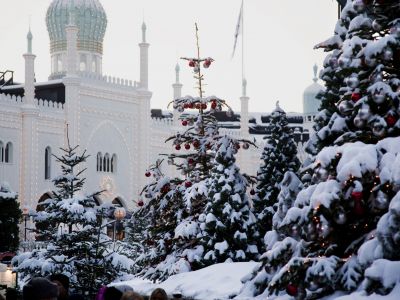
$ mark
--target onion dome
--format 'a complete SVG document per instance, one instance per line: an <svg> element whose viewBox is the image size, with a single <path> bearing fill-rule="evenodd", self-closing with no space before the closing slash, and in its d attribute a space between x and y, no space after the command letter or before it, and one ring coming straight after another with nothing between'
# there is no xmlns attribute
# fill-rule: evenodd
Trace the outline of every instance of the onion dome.
<svg viewBox="0 0 400 300"><path fill-rule="evenodd" d="M65 26L71 22L78 27L78 51L87 51L102 54L103 50L103 44L107 23L106 13L99 0L53 0L47 11L46 21L50 39L50 53L66 51L66 37Z"/></svg>
<svg viewBox="0 0 400 300"><path fill-rule="evenodd" d="M324 90L323 86L317 83L318 80L317 75L317 65L314 65L313 69L314 71L314 76L313 81L315 82L306 88L303 94L303 113L306 115L316 115L320 106L320 100L316 98L320 91Z"/></svg>

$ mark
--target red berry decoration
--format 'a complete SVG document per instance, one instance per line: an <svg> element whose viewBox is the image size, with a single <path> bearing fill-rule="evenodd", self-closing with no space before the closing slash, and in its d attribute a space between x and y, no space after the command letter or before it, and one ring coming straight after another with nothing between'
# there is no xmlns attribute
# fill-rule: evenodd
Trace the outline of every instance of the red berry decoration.
<svg viewBox="0 0 400 300"><path fill-rule="evenodd" d="M144 206L144 204L143 200L140 199L137 203L138 206L140 207Z"/></svg>
<svg viewBox="0 0 400 300"><path fill-rule="evenodd" d="M207 104L201 104L201 108L203 109L207 109Z"/></svg>
<svg viewBox="0 0 400 300"><path fill-rule="evenodd" d="M189 66L191 67L195 67L196 63L192 60L189 61Z"/></svg>
<svg viewBox="0 0 400 300"><path fill-rule="evenodd" d="M211 144L207 144L206 147L209 151L211 148Z"/></svg>
<svg viewBox="0 0 400 300"><path fill-rule="evenodd" d="M175 146L176 151L177 150L180 150L181 148L181 146L179 144Z"/></svg>
<svg viewBox="0 0 400 300"><path fill-rule="evenodd" d="M216 109L217 105L216 101L213 101L211 104L211 108L214 109Z"/></svg>
<svg viewBox="0 0 400 300"><path fill-rule="evenodd" d="M189 104L185 103L184 106L185 109L189 108Z"/></svg>
<svg viewBox="0 0 400 300"><path fill-rule="evenodd" d="M188 164L192 165L193 163L194 165L194 160L191 158L188 159Z"/></svg>
<svg viewBox="0 0 400 300"><path fill-rule="evenodd" d="M298 293L298 287L292 284L288 284L286 288L286 291L288 295L292 296L296 296Z"/></svg>
<svg viewBox="0 0 400 300"><path fill-rule="evenodd" d="M253 195L251 196L255 195L255 190L253 189L250 190L250 195Z"/></svg>
<svg viewBox="0 0 400 300"><path fill-rule="evenodd" d="M392 127L397 121L395 117L392 115L388 115L385 119L388 126Z"/></svg>
<svg viewBox="0 0 400 300"><path fill-rule="evenodd" d="M193 143L193 145L195 148L199 148L200 146L200 142L197 140L196 139Z"/></svg>
<svg viewBox="0 0 400 300"><path fill-rule="evenodd" d="M151 175L151 173L150 172L146 172L145 175L146 177L150 177Z"/></svg>
<svg viewBox="0 0 400 300"><path fill-rule="evenodd" d="M196 104L195 108L196 106L196 109L200 109L201 108L201 104Z"/></svg>
<svg viewBox="0 0 400 300"><path fill-rule="evenodd" d="M191 104L188 104L188 108L193 109L194 108L194 104L193 103L189 103Z"/></svg>
<svg viewBox="0 0 400 300"><path fill-rule="evenodd" d="M190 144L185 144L185 149L188 150L190 149Z"/></svg>
<svg viewBox="0 0 400 300"><path fill-rule="evenodd" d="M182 122L182 126L187 126L188 124L187 120L183 120Z"/></svg>
<svg viewBox="0 0 400 300"><path fill-rule="evenodd" d="M235 146L238 151L241 147L240 144L241 143L237 143Z"/></svg>
<svg viewBox="0 0 400 300"><path fill-rule="evenodd" d="M185 187L188 188L192 186L192 183L190 181L186 181L185 183Z"/></svg>
<svg viewBox="0 0 400 300"><path fill-rule="evenodd" d="M359 93L353 92L351 96L351 100L354 102L356 102L361 99L361 94Z"/></svg>

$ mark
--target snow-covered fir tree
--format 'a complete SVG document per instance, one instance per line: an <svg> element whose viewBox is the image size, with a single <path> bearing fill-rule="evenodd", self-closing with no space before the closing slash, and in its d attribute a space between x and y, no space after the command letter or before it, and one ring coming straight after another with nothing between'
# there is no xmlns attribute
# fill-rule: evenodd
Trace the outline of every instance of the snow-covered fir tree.
<svg viewBox="0 0 400 300"><path fill-rule="evenodd" d="M19 206L19 202L17 200L18 195L10 190L10 188L7 183L0 184L0 208L1 206L0 215L0 252L4 252L9 251L13 252L18 250L20 240L19 237L19 224L21 219L22 213Z"/></svg>
<svg viewBox="0 0 400 300"><path fill-rule="evenodd" d="M61 148L63 154L54 158L61 164L62 174L53 179L56 188L51 197L40 204L42 208L34 217L37 238L45 242L47 247L40 249L36 249L31 252L21 253L12 260L15 270L26 280L35 276L46 276L53 273L65 273L70 279L71 289L80 293L91 296L95 294L101 285L107 284L114 280L132 267L132 262L126 257L115 250L112 241L104 232L108 222L107 216L112 206L97 206L94 198L99 192L89 195L84 195L80 192L86 179L80 177L85 170L80 168L80 164L85 162L88 156L84 153L78 154L78 146L71 147L68 140L67 148Z"/></svg>
<svg viewBox="0 0 400 300"><path fill-rule="evenodd" d="M261 164L257 174L256 188L252 192L256 194L253 197L254 213L257 219L257 225L259 236L263 237L272 227L272 218L277 208L277 198L280 190L279 185L286 171L291 171L296 172L300 166L300 162L297 156L297 149L293 137L292 130L289 126L286 114L279 106L279 102L277 102L275 110L271 113L269 126L270 132L261 155ZM262 239L260 239L260 246L263 246Z"/></svg>
<svg viewBox="0 0 400 300"><path fill-rule="evenodd" d="M188 112L185 116L180 118L183 130L170 137L166 142L172 142L174 149L172 153L162 155L167 157L168 164L177 168L182 174L182 178L169 178L163 175L157 163L149 169L145 176L154 176L154 181L149 183L143 191L146 201L140 200L144 207L133 215L132 222L142 222L139 220L149 215L151 220L145 233L145 244L150 247L139 257L140 263L144 265L142 275L153 280L166 278L174 274L196 269L202 266L201 259L203 252L203 248L199 241L200 232L199 217L204 211L207 201L208 188L207 183L213 168L216 142L219 140L218 125L217 121L213 114L226 108L228 116L233 113L224 100L214 96L205 97L203 84L204 76L202 68L208 69L214 60L209 57L201 59L197 43L197 57L191 58L183 58L193 71L199 93L197 97L187 96L176 99L172 102L175 110L181 113ZM237 145L242 144L243 148L248 149L251 143L243 140L238 140Z"/></svg>
<svg viewBox="0 0 400 300"><path fill-rule="evenodd" d="M249 200L246 190L248 185L246 178L241 174L239 169L236 165L234 156L237 151L237 143L234 139L224 136L219 139L217 146L217 150L211 175L208 184L209 188L208 193L208 201L204 212L200 217L200 226L202 233L201 241L204 248L204 255L202 261L203 265L208 265L228 261L246 261L256 259L259 255L255 240L255 223L256 219L251 211Z"/></svg>
<svg viewBox="0 0 400 300"><path fill-rule="evenodd" d="M248 279L244 293L257 294L287 293L300 299L320 298L339 290L350 292L357 289L384 294L390 293L398 280L398 276L391 276L398 268L397 256L393 252L399 232L397 227L397 195L399 185L397 167L399 151L398 113L399 109L399 58L395 55L400 49L400 23L398 19L400 8L397 1L349 1L343 11L339 25L347 24L344 37L338 34L329 42L336 41L338 47L331 55L338 59L338 63L333 70L329 64L323 72L331 84L323 96L324 102L332 111L322 110L316 134L310 143L316 155L314 163L309 166L313 173L311 183L299 193L293 205L283 217L281 225L291 229L283 235L294 240L295 250L280 256L278 248L273 247L261 257L270 257L270 264L264 262ZM269 265L279 267L272 270L272 277L264 274ZM260 290L256 287L261 278L267 279Z"/></svg>

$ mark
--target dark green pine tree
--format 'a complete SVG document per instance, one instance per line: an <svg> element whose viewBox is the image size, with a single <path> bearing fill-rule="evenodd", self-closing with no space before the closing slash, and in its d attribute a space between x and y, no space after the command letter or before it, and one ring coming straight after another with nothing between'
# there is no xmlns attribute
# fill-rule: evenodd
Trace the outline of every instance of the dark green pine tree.
<svg viewBox="0 0 400 300"><path fill-rule="evenodd" d="M261 165L257 173L257 179L256 183L255 194L252 199L254 204L254 213L257 219L257 225L260 237L263 237L267 231L271 230L272 226L272 218L277 208L277 198L280 190L279 185L286 171L296 172L300 166L300 162L297 156L297 149L293 137L292 130L289 126L286 114L280 107L277 101L276 109L271 113L269 127L270 133L264 147L261 157ZM263 244L260 238L260 244Z"/></svg>
<svg viewBox="0 0 400 300"><path fill-rule="evenodd" d="M204 212L199 219L202 232L201 242L204 248L204 253L202 261L203 266L228 261L249 261L257 258L259 254L255 240L255 217L251 211L248 197L246 191L248 184L246 178L241 174L239 169L236 165L234 156L237 151L237 141L223 135L218 142L214 165L208 184L209 188L208 197L209 199Z"/></svg>
<svg viewBox="0 0 400 300"><path fill-rule="evenodd" d="M7 184L2 184L0 187L0 246L0 252L4 252L9 251L14 252L18 250L20 240L19 239L19 227L18 225L20 222L22 214L17 199L17 194L11 191Z"/></svg>
<svg viewBox="0 0 400 300"><path fill-rule="evenodd" d="M44 276L54 273L63 273L69 276L72 290L91 296L95 295L101 285L107 284L121 275L131 267L129 259L115 250L112 241L105 233L105 228L108 221L107 216L111 206L97 206L94 198L99 192L87 196L82 194L81 190L84 185L85 179L80 177L85 169L79 170L79 165L85 162L89 155L76 153L78 146L70 147L68 139L68 147L62 149L62 155L54 157L61 165L62 175L55 177L53 181L57 189L52 192L52 197L41 204L43 210L38 212L34 219L37 226L37 236L47 244L47 248L21 254L13 261L17 271L26 279L36 276Z"/></svg>

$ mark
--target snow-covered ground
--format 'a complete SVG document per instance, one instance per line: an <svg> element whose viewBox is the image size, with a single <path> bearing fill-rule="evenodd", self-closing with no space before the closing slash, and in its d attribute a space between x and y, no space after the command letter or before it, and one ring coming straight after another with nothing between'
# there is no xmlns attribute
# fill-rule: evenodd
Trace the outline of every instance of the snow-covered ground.
<svg viewBox="0 0 400 300"><path fill-rule="evenodd" d="M168 295L172 295L176 293L181 293L184 297L188 297L196 299L228 299L233 296L238 294L242 286L240 279L245 275L252 271L257 263L253 262L241 262L237 263L227 263L217 264L194 272L182 273L172 276L164 282L158 284L154 284L149 281L139 279L135 279L115 284L116 285L125 284L129 285L137 292L144 295L150 295L153 290L158 287L165 289Z"/></svg>
<svg viewBox="0 0 400 300"><path fill-rule="evenodd" d="M137 292L143 295L150 295L153 290L158 287L165 289L168 295L179 293L186 297L201 300L229 299L238 294L242 286L240 279L252 271L257 263L253 262L240 262L238 263L223 263L214 265L197 271L179 274L172 276L164 282L156 284L139 278L114 284L117 285L129 285ZM360 292L355 292L350 295L344 295L339 292L322 300L400 300L400 285L398 284L389 295L384 296L373 294L368 296ZM275 300L292 300L295 298L286 295L274 297L269 297L266 299ZM266 300L265 296L253 298L255 300ZM247 300L251 298L236 297L235 299L242 300Z"/></svg>

